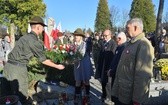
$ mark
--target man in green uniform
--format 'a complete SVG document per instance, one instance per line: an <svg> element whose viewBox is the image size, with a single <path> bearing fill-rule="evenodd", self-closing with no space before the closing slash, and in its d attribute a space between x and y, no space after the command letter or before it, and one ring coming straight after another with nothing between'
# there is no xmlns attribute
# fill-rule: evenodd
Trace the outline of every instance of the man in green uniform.
<svg viewBox="0 0 168 105"><path fill-rule="evenodd" d="M22 36L17 42L15 46L11 52L8 56L8 61L5 66L4 69L3 74L10 83L11 90L12 94L15 94L19 96L21 102L24 102L28 96L28 73L26 65L27 65L30 58L34 56L38 58L38 60L44 64L45 65L56 68L62 70L64 69L64 66L60 64L56 64L51 61L52 60L46 59L44 52L44 47L42 42L39 38L39 35L42 35L42 33L44 30L45 25L43 20L41 17L37 16L36 16L31 19L30 24L31 28L31 32L26 35Z"/></svg>

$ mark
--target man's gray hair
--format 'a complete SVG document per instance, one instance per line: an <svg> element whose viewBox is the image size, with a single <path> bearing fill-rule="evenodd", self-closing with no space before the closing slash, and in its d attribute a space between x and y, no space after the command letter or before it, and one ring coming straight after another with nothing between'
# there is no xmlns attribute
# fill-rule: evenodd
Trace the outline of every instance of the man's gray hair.
<svg viewBox="0 0 168 105"><path fill-rule="evenodd" d="M128 24L126 25L131 24L138 26L143 32L143 23L141 18L134 18L130 19L127 23Z"/></svg>

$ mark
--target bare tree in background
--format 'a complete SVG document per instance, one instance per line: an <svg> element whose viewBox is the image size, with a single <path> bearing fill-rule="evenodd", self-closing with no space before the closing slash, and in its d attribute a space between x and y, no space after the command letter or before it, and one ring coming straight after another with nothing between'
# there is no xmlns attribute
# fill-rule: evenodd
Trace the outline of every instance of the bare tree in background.
<svg viewBox="0 0 168 105"><path fill-rule="evenodd" d="M164 15L163 20L163 24L164 30L165 28L167 32L168 30L168 7L167 10L165 14Z"/></svg>
<svg viewBox="0 0 168 105"><path fill-rule="evenodd" d="M163 23L168 23L168 10L165 14L165 16L163 18Z"/></svg>
<svg viewBox="0 0 168 105"><path fill-rule="evenodd" d="M162 25L161 27L162 21L163 12L164 4L164 0L160 0L159 5L159 7L157 17L156 31L155 36L155 42L156 44L155 45L156 55L158 55L159 48L159 44L158 43L160 39L159 37L161 33Z"/></svg>
<svg viewBox="0 0 168 105"><path fill-rule="evenodd" d="M121 17L120 21L121 19L120 23L121 21L121 28L125 28L126 22L128 21L129 17L129 11L124 9L122 11Z"/></svg>
<svg viewBox="0 0 168 105"><path fill-rule="evenodd" d="M110 9L110 12L111 16L110 17L112 24L113 27L116 27L116 24L119 22L120 18L120 13L119 15L120 12L118 8L116 6L112 5Z"/></svg>

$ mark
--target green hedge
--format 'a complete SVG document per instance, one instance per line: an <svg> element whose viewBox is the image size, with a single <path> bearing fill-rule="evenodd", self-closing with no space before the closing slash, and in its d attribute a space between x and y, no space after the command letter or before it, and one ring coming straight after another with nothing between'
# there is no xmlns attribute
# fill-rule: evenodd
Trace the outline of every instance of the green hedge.
<svg viewBox="0 0 168 105"><path fill-rule="evenodd" d="M75 84L73 70L73 64L65 64L65 68L64 70L60 70L47 66L44 65L38 62L39 61L35 58L32 58L29 63L28 67L28 71L29 83L32 81L36 80L37 81L43 79L45 79L50 82L50 81L55 82L64 81L62 82L66 83L70 85L74 85Z"/></svg>

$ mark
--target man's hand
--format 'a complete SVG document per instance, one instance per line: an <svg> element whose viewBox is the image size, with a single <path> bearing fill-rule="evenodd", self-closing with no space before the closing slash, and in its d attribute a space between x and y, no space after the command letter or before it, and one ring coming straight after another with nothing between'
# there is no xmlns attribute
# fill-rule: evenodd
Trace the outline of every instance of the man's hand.
<svg viewBox="0 0 168 105"><path fill-rule="evenodd" d="M65 66L61 64L58 64L57 67L57 69L62 70L66 67Z"/></svg>

